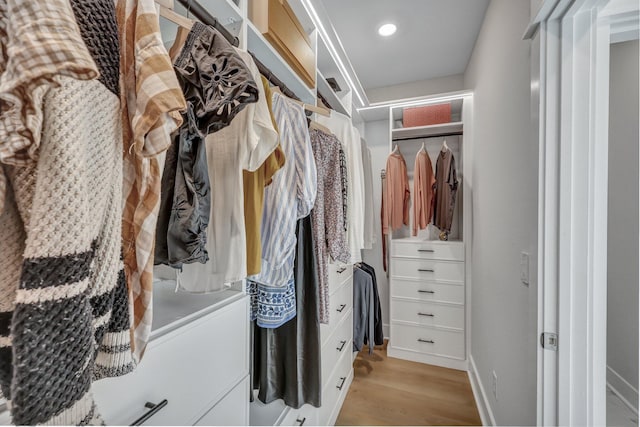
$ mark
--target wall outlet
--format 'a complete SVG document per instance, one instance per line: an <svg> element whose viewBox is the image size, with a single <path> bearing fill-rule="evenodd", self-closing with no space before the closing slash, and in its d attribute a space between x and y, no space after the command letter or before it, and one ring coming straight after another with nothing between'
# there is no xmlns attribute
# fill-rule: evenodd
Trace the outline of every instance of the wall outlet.
<svg viewBox="0 0 640 427"><path fill-rule="evenodd" d="M521 268L521 282L526 285L529 285L530 281L530 277L529 260L530 257L528 253L522 251L521 256L521 260L520 264Z"/></svg>
<svg viewBox="0 0 640 427"><path fill-rule="evenodd" d="M494 397L497 402L498 398L498 379L495 370L493 371L492 372L492 390Z"/></svg>

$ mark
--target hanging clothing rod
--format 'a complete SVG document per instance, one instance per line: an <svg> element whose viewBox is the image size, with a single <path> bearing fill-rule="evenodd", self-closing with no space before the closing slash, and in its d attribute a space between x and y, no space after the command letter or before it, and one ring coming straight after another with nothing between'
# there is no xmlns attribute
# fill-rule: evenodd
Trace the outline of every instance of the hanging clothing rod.
<svg viewBox="0 0 640 427"><path fill-rule="evenodd" d="M392 141L399 141L416 140L434 138L452 136L459 136L463 135L463 132L459 131L461 132L452 132L436 134L426 136L418 137L397 138L393 138Z"/></svg>
<svg viewBox="0 0 640 427"><path fill-rule="evenodd" d="M239 41L238 37L234 36L213 16L196 0L176 0L181 4L200 21L205 24L213 27L221 33L233 46L238 47L239 45ZM300 101L300 98L291 90L260 61L257 58L252 52L249 52L252 56L261 74L264 75L271 84L278 86L284 95L290 98Z"/></svg>
<svg viewBox="0 0 640 427"><path fill-rule="evenodd" d="M238 37L234 36L213 16L196 0L176 0L181 4L200 21L205 24L213 27L225 37L233 46L238 47L239 45L239 41Z"/></svg>

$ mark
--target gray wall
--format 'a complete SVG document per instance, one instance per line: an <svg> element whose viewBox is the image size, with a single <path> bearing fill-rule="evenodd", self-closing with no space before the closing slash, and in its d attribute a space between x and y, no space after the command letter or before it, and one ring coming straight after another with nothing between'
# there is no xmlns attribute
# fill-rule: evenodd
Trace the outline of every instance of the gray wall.
<svg viewBox="0 0 640 427"><path fill-rule="evenodd" d="M492 0L486 13L484 22L465 75L465 87L474 91L473 187L472 308L471 353L497 423L501 425L536 425L536 389L537 281L535 276L537 243L538 144L532 137L530 119L530 42L521 40L529 21L530 0ZM531 284L527 286L520 282L520 255L522 251L530 253ZM492 371L497 375L497 400L492 393Z"/></svg>
<svg viewBox="0 0 640 427"><path fill-rule="evenodd" d="M389 282L386 273L384 272L382 260L382 241L380 225L381 189L380 171L386 167L386 162L389 152L389 119L378 121L366 122L365 127L365 132L367 144L371 150L372 158L373 184L374 204L374 229L375 241L372 250L362 250L363 261L375 268L381 303L383 321L385 337L389 337Z"/></svg>
<svg viewBox="0 0 640 427"><path fill-rule="evenodd" d="M464 75L454 75L401 84L378 88L371 88L366 90L367 97L371 103L410 98L430 95L463 90L464 88Z"/></svg>
<svg viewBox="0 0 640 427"><path fill-rule="evenodd" d="M637 390L638 386L638 234L638 192L638 162L639 154L638 147L639 107L638 103L639 85L639 41L634 41L611 45L610 88L609 176L608 225L608 311L607 334L607 364Z"/></svg>

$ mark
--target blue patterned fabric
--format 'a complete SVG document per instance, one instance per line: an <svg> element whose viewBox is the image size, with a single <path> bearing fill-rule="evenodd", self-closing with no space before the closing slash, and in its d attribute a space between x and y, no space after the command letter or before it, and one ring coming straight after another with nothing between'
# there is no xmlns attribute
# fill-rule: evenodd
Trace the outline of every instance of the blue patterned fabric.
<svg viewBox="0 0 640 427"><path fill-rule="evenodd" d="M258 326L265 328L278 328L296 316L296 295L295 282L291 278L284 287L273 287L256 283L248 280L248 292L251 298L251 321L257 321Z"/></svg>

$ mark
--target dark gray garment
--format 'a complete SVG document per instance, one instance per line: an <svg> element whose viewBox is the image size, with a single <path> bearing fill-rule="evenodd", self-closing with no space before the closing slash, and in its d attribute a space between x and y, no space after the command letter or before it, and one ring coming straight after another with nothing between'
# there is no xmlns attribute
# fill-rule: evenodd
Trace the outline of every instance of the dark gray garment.
<svg viewBox="0 0 640 427"><path fill-rule="evenodd" d="M298 220L296 232L297 240L297 248L294 268L297 302L297 316L285 324L275 329L261 328L254 324L254 371L253 382L254 388L259 390L258 399L267 404L282 398L286 405L297 409L307 403L319 408L321 404L321 347L319 313L319 277L310 216Z"/></svg>
<svg viewBox="0 0 640 427"><path fill-rule="evenodd" d="M168 151L162 180L160 213L156 230L155 265L165 264L175 268L181 268L183 264L199 262L206 263L209 258L206 248L206 232L210 216L210 185L204 137L197 127L192 105L188 104L187 112L184 117L185 123L174 135L172 145Z"/></svg>
<svg viewBox="0 0 640 427"><path fill-rule="evenodd" d="M378 288L377 283L377 279L375 269L371 266L363 262L359 266L372 277L373 285L373 291L375 311L375 317L374 321L375 327L375 334L373 338L369 336L365 337L365 345L373 339L374 345L384 345L384 338L381 307Z"/></svg>
<svg viewBox="0 0 640 427"><path fill-rule="evenodd" d="M373 284L373 280L370 274L360 268L355 267L353 274L353 345L354 351L361 351L365 341L365 336L373 337L375 333L375 310ZM373 345L369 345L369 354L373 354Z"/></svg>

